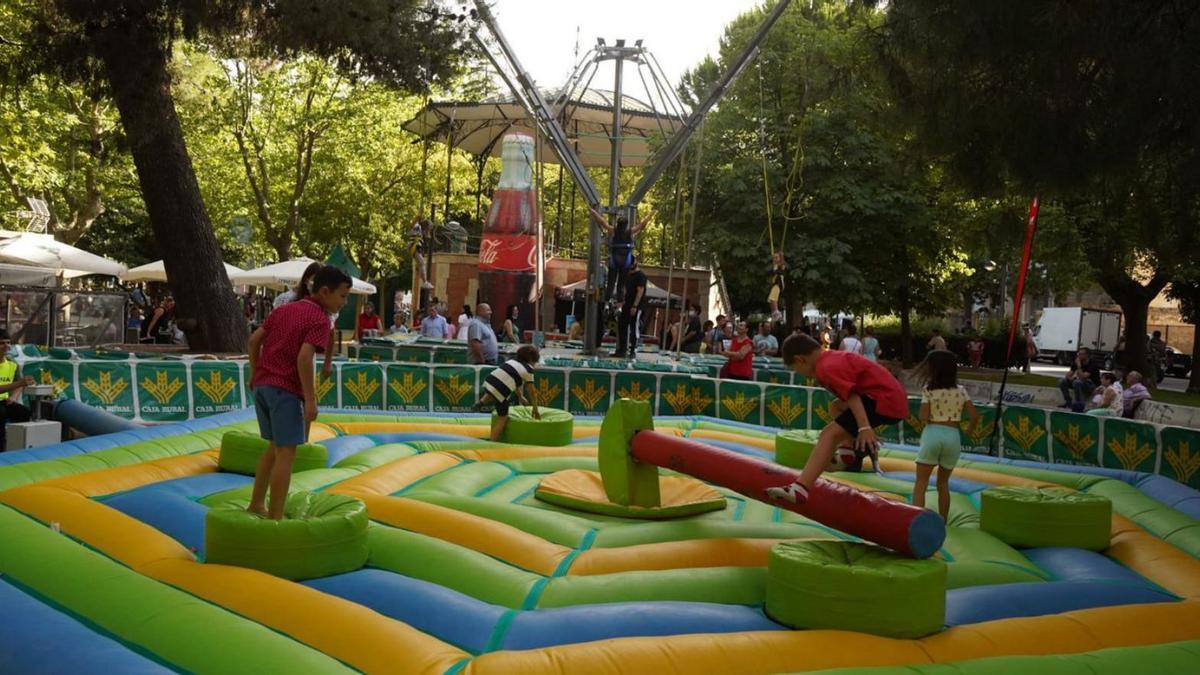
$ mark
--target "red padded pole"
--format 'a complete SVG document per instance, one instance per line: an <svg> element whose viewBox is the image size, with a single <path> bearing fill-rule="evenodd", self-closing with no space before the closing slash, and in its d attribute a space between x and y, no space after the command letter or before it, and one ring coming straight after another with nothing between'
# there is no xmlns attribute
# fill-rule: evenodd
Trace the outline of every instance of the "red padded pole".
<svg viewBox="0 0 1200 675"><path fill-rule="evenodd" d="M800 472L774 463L695 441L651 431L640 431L632 438L631 455L638 461L679 472L735 491L746 496L792 511L837 530L886 547L906 555L923 558L933 555L941 546L945 537L944 523L936 513L855 489L839 483L819 478L811 490L806 504L768 497L767 488L788 486L800 478Z"/></svg>

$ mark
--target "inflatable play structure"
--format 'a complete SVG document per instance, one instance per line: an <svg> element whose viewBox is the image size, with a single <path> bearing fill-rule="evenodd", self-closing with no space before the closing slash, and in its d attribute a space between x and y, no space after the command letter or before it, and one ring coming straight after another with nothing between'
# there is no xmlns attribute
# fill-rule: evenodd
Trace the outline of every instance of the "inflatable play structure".
<svg viewBox="0 0 1200 675"><path fill-rule="evenodd" d="M486 416L323 412L297 457L286 521L270 521L245 513L254 464L263 449L250 410L162 426L126 429L43 448L0 454L0 672L229 673L778 673L783 672L1068 673L1195 672L1200 653L1200 492L1136 472L970 457L955 471L950 522L910 507L914 449L889 444L877 471L827 473L806 504L771 496L791 482L816 435L701 417L651 417L649 404L618 400L603 420L553 413L536 420L515 411L506 444L486 442Z"/></svg>

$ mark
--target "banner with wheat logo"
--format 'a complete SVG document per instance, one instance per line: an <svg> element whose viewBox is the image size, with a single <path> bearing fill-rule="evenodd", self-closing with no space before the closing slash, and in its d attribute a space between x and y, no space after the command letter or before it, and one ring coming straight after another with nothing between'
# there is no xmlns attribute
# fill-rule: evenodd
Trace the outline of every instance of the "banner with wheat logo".
<svg viewBox="0 0 1200 675"><path fill-rule="evenodd" d="M721 380L718 387L718 417L722 419L754 424L761 424L761 406L764 389L762 385L731 380Z"/></svg>
<svg viewBox="0 0 1200 675"><path fill-rule="evenodd" d="M468 367L438 366L432 368L432 404L434 412L465 412L471 410L477 399L482 380L491 369L485 368L478 369Z"/></svg>
<svg viewBox="0 0 1200 675"><path fill-rule="evenodd" d="M158 362L142 361L134 365L134 378L137 384L138 415L143 419L151 421L166 421L184 418L190 413L189 392L187 386L187 365L182 362Z"/></svg>
<svg viewBox="0 0 1200 675"><path fill-rule="evenodd" d="M569 371L568 380L568 410L574 414L593 415L601 415L607 412L612 396L612 373L604 371L590 370Z"/></svg>
<svg viewBox="0 0 1200 675"><path fill-rule="evenodd" d="M111 413L125 417L133 417L135 413L132 380L132 366L130 362L114 362L95 361L80 363L78 367L79 398L84 403Z"/></svg>
<svg viewBox="0 0 1200 675"><path fill-rule="evenodd" d="M809 421L809 390L799 388L780 386L766 386L764 396L764 425L785 429L799 429L810 428Z"/></svg>
<svg viewBox="0 0 1200 675"><path fill-rule="evenodd" d="M1062 411L1053 411L1050 416L1052 458L1055 463L1095 466L1099 465L1100 445L1100 418L1088 415Z"/></svg>
<svg viewBox="0 0 1200 675"><path fill-rule="evenodd" d="M1049 462L1049 436L1046 431L1047 413L1043 409L1019 407L1007 407L1003 410L1001 422L1003 433L1004 457Z"/></svg>
<svg viewBox="0 0 1200 675"><path fill-rule="evenodd" d="M1154 472L1158 451L1158 443L1156 431L1154 426L1127 420L1109 418L1104 421L1104 444L1101 452L1102 466L1133 471Z"/></svg>
<svg viewBox="0 0 1200 675"><path fill-rule="evenodd" d="M387 366L387 389L385 393L386 408L390 411L428 412L431 408L431 387L430 383L431 371L429 367L391 364Z"/></svg>

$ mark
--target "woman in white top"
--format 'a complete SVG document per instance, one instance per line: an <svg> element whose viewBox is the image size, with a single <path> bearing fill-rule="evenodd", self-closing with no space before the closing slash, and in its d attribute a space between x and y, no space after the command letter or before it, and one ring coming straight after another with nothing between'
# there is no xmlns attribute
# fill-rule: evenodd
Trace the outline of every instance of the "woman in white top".
<svg viewBox="0 0 1200 675"><path fill-rule="evenodd" d="M863 349L862 353L864 357L873 362L877 362L880 354L880 348L878 339L873 336L873 327L868 327L864 331L865 335L863 339Z"/></svg>
<svg viewBox="0 0 1200 675"><path fill-rule="evenodd" d="M839 348L840 351L850 352L862 355L864 352L864 347L863 342L856 337L856 330L855 325L851 324L846 327L846 335L842 339Z"/></svg>
<svg viewBox="0 0 1200 675"><path fill-rule="evenodd" d="M464 305L463 310L457 318L456 322L458 327L457 334L458 338L465 341L468 327L474 315L469 305Z"/></svg>
<svg viewBox="0 0 1200 675"><path fill-rule="evenodd" d="M1106 417L1110 416L1121 417L1123 412L1123 388L1115 376L1111 373L1101 373L1101 385L1085 413L1089 415Z"/></svg>

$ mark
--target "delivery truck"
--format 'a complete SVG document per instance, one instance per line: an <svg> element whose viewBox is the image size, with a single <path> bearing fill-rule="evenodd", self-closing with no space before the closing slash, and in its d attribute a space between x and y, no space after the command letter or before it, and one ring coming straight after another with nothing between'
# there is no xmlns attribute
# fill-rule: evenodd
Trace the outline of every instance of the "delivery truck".
<svg viewBox="0 0 1200 675"><path fill-rule="evenodd" d="M1039 359L1053 361L1062 365L1071 365L1079 347L1087 347L1091 352L1091 359L1102 361L1116 352L1120 340L1122 314L1118 311L1073 307L1046 307L1033 331Z"/></svg>

